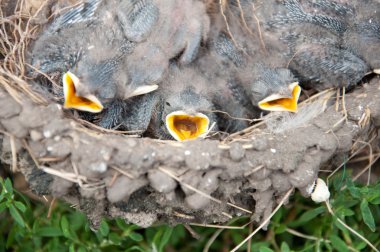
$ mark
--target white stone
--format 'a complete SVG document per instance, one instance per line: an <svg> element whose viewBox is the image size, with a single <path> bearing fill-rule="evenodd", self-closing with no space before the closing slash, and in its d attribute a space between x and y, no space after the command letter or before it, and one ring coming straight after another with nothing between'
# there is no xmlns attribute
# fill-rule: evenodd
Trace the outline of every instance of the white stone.
<svg viewBox="0 0 380 252"><path fill-rule="evenodd" d="M94 163L90 165L90 169L95 172L102 173L106 172L107 170L107 164L103 162L99 162L101 163Z"/></svg>
<svg viewBox="0 0 380 252"><path fill-rule="evenodd" d="M52 135L51 131L45 130L43 133L44 137L46 138L50 138Z"/></svg>
<svg viewBox="0 0 380 252"><path fill-rule="evenodd" d="M330 196L330 193L328 188L326 184L322 179L318 178L316 181L316 184L314 190L311 194L311 198L314 202L319 203L324 202L328 200Z"/></svg>

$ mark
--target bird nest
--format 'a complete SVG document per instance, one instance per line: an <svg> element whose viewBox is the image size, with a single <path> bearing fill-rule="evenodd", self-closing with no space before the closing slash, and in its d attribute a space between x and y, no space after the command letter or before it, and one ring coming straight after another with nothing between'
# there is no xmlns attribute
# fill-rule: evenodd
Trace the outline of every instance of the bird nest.
<svg viewBox="0 0 380 252"><path fill-rule="evenodd" d="M294 115L271 113L252 126L240 132L232 134L222 140L204 139L185 142L165 141L139 137L121 132L102 129L91 124L68 117L60 105L45 98L31 88L31 80L27 78L24 57L29 40L34 37L38 27L20 11L21 4L15 13L7 14L2 10L0 18L1 47L0 64L0 154L2 162L10 165L12 171L21 171L25 176L32 190L40 195L51 195L65 200L80 210L86 213L94 226L98 225L102 217L121 217L127 221L145 227L157 222L174 224L179 223L205 224L226 222L236 216L250 215L254 221L260 222L269 217L275 205L287 202L291 193L297 189L306 197L310 197L311 189L322 166L340 168L334 160L341 160L342 154L355 154L367 147L368 143L374 140L380 123L380 80L375 76L368 85L366 81L349 93L339 90L328 90L317 94L301 103L299 113Z"/></svg>

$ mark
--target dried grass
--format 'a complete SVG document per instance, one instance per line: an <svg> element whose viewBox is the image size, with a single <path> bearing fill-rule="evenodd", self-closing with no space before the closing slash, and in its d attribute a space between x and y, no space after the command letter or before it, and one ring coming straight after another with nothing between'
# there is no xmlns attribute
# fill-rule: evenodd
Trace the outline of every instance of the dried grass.
<svg viewBox="0 0 380 252"><path fill-rule="evenodd" d="M1 47L0 52L4 58L0 60L0 84L17 102L22 103L23 99L22 94L26 95L34 102L46 105L47 101L44 97L33 91L27 81L27 71L25 61L25 57L30 39L36 34L37 26L30 24L33 17L25 15L22 11L26 2L22 0L17 2L16 11L12 16L5 17L3 12L0 8L0 36L1 38L0 43ZM42 5L38 11L37 9L36 16L40 12L43 7Z"/></svg>

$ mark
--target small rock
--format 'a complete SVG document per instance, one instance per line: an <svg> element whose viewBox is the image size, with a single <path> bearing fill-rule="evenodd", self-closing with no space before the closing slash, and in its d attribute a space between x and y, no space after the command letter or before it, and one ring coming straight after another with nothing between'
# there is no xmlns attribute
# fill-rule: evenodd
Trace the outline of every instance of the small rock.
<svg viewBox="0 0 380 252"><path fill-rule="evenodd" d="M107 197L110 202L114 203L123 200L128 200L130 195L134 192L146 185L148 184L148 182L145 178L131 179L125 176L119 176L121 177L117 178L113 185L108 188L107 193Z"/></svg>
<svg viewBox="0 0 380 252"><path fill-rule="evenodd" d="M177 186L177 182L166 174L158 170L150 170L148 173L148 179L150 183L151 186L157 191L163 193L169 193L173 191L176 187Z"/></svg>
<svg viewBox="0 0 380 252"><path fill-rule="evenodd" d="M231 145L229 150L231 159L236 162L240 161L245 155L245 151L242 146L242 145L236 142L232 144Z"/></svg>
<svg viewBox="0 0 380 252"><path fill-rule="evenodd" d="M316 184L314 190L311 194L311 198L314 202L318 203L327 201L330 197L330 193L328 188L326 184L322 179L318 178L316 181Z"/></svg>
<svg viewBox="0 0 380 252"><path fill-rule="evenodd" d="M6 131L18 138L23 138L27 136L28 134L28 132L26 128L22 126L20 121L19 118L20 117L11 117L13 118L3 119L1 120L1 124L2 124Z"/></svg>
<svg viewBox="0 0 380 252"><path fill-rule="evenodd" d="M201 195L197 193L195 193L190 196L186 197L185 201L189 207L195 210L203 209L207 207L209 205L210 201L210 199Z"/></svg>
<svg viewBox="0 0 380 252"><path fill-rule="evenodd" d="M31 130L30 132L30 136L32 141L40 141L43 137L43 136L39 131L35 130Z"/></svg>

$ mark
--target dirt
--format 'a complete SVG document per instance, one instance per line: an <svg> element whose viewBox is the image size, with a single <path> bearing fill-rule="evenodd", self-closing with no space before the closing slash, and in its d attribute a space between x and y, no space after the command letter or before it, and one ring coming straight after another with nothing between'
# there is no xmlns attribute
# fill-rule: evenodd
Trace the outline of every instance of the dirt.
<svg viewBox="0 0 380 252"><path fill-rule="evenodd" d="M95 228L103 217L121 217L132 223L146 227L158 222L173 224L180 223L224 223L234 216L251 215L257 223L270 214L273 208L288 190L299 189L305 197L309 197L309 189L318 176L320 167L327 164L333 157L349 151L356 140L367 140L369 130L374 127L380 127L380 82L377 76L370 84L365 84L345 96L345 103L348 119L344 120L342 106L336 112L335 105L335 97L330 97L331 103L324 112L311 119L304 125L276 134L264 127L249 130L224 142L213 140L198 140L181 143L169 141L164 142L146 138L136 138L126 135L104 134L86 128L79 123L66 117L61 107L55 103L45 106L34 104L27 97L23 97L22 103L18 103L4 90L0 88L0 125L2 144L0 151L2 162L12 165L12 149L17 152L17 167L26 177L31 187L39 195L49 195L64 199L86 213ZM362 120L370 110L370 121Z"/></svg>

